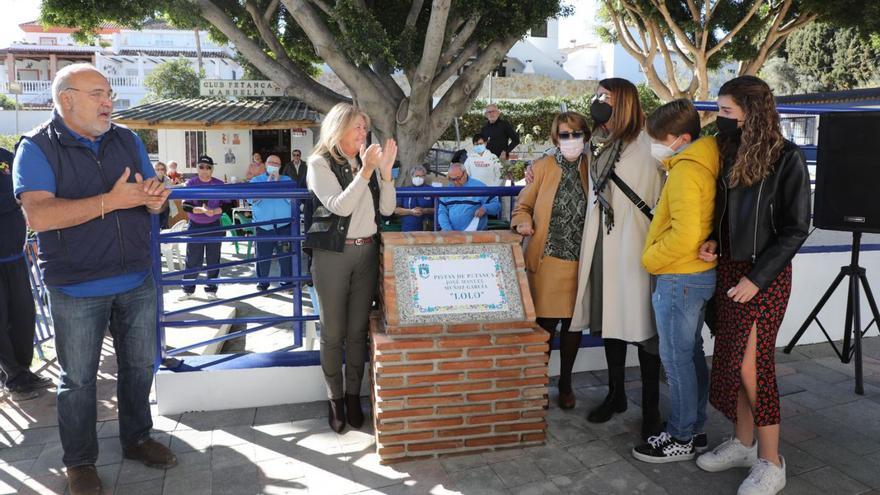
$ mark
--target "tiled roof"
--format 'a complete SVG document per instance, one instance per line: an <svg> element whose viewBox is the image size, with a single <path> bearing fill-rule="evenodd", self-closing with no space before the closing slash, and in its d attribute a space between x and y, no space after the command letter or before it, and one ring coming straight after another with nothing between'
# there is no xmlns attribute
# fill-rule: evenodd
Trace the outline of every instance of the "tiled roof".
<svg viewBox="0 0 880 495"><path fill-rule="evenodd" d="M115 122L137 128L148 127L153 128L203 129L208 128L262 128L266 129L316 126L322 116L300 100L292 98L250 99L231 100L204 98L196 99L169 99L128 108L114 113L112 118Z"/></svg>
<svg viewBox="0 0 880 495"><path fill-rule="evenodd" d="M136 56L140 55L165 57L172 56L180 56L194 58L198 56L195 50L184 50L173 48L152 48L150 49L120 49L116 55L123 56ZM202 58L224 58L233 59L226 51L219 49L204 50L203 48L202 53Z"/></svg>
<svg viewBox="0 0 880 495"><path fill-rule="evenodd" d="M19 43L15 43L5 48L0 48L0 55L8 53L19 54L38 54L61 53L90 54L97 52L108 52L105 48L87 45L43 45Z"/></svg>

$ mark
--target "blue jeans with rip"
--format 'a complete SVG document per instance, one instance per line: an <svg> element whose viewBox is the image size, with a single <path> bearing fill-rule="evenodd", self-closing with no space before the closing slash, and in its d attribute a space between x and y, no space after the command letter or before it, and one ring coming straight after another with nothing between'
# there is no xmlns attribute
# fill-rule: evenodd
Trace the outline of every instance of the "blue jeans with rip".
<svg viewBox="0 0 880 495"><path fill-rule="evenodd" d="M156 319L157 294L152 276L148 276L139 287L119 294L96 297L71 297L54 288L49 288L50 307L54 323L56 347L61 373L57 396L57 409L64 464L69 467L96 463L98 456L96 386L96 381L104 336L108 329L112 337L118 368L117 395L120 442L125 449L149 438L152 422L149 399L154 372L154 362L157 350Z"/></svg>
<svg viewBox="0 0 880 495"><path fill-rule="evenodd" d="M706 421L706 410L708 399L709 373L703 348L702 331L706 304L713 295L716 281L715 269L691 274L672 274L656 276L656 286L652 296L652 301L658 330L660 354L668 382L671 408L667 423L667 432L676 439L687 442L696 433L703 432Z"/></svg>

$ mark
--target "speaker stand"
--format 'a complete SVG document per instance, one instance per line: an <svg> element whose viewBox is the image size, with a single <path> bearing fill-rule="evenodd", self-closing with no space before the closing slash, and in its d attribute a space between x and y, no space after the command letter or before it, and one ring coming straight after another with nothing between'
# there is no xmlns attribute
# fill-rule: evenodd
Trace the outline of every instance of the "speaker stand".
<svg viewBox="0 0 880 495"><path fill-rule="evenodd" d="M843 364L855 360L855 394L864 395L861 338L874 323L880 328L880 313L866 276L866 269L859 266L859 258L862 232L853 232L853 236L850 265L841 267L839 273L798 331L785 348L784 353L789 354L812 322L815 321ZM839 349L818 318L819 313L845 277L848 278L849 286L847 300L842 349ZM865 293L873 315L873 319L864 330L861 326L861 311L860 286L864 286Z"/></svg>

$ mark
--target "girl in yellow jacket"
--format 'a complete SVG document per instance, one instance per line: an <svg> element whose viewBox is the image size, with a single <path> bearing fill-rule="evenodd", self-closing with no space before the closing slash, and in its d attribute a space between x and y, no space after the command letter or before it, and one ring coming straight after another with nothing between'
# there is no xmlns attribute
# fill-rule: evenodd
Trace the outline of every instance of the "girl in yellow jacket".
<svg viewBox="0 0 880 495"><path fill-rule="evenodd" d="M705 426L709 379L702 339L705 306L715 290L715 263L699 260L699 248L712 232L716 183L719 166L719 153L714 137L698 138L700 131L700 117L689 100L676 100L660 107L647 120L647 131L653 142L652 153L668 169L668 175L647 236L641 261L655 283L652 301L658 332L661 358L667 375L671 407L665 431L632 450L633 457L646 462L659 463L689 460L707 448Z"/></svg>

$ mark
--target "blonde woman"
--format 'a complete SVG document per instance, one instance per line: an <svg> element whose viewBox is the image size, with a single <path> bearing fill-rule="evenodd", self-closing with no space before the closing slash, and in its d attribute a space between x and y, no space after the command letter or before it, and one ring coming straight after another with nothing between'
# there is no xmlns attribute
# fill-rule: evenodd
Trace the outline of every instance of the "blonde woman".
<svg viewBox="0 0 880 495"><path fill-rule="evenodd" d="M537 160L532 166L533 180L519 194L511 223L512 228L522 235L531 237L525 253L527 274L537 317L535 322L549 333L551 342L558 326L560 330L560 367L558 404L561 409L573 409L576 401L571 384L572 370L579 349L582 333L569 331L578 286L577 282L581 235L586 217L589 173L587 156L584 152L585 143L590 140L590 133L585 116L575 112L564 112L557 115L551 126L551 140L557 148L556 153Z"/></svg>
<svg viewBox="0 0 880 495"><path fill-rule="evenodd" d="M308 162L307 185L312 194L313 219L303 246L312 251L312 277L321 310L320 321L322 326L320 357L329 399L329 424L334 431L341 432L347 421L353 428L361 428L364 419L359 396L364 370L368 316L378 279L378 238L379 215L391 215L396 205L396 193L391 172L398 148L394 140L387 140L384 147L374 144L367 147L365 142L370 122L368 116L350 104L340 103L331 109L323 121L319 140ZM343 379L343 352L346 365Z"/></svg>

